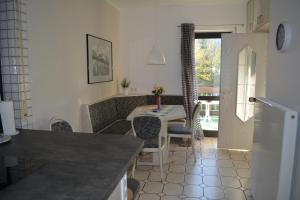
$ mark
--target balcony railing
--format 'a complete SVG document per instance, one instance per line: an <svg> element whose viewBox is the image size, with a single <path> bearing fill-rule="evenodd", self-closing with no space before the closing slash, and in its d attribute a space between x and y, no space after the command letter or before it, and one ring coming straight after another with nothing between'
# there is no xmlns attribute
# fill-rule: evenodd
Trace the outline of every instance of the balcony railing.
<svg viewBox="0 0 300 200"><path fill-rule="evenodd" d="M212 131L218 131L219 117L219 100L200 100L201 104L201 108L200 115L201 125L203 130Z"/></svg>

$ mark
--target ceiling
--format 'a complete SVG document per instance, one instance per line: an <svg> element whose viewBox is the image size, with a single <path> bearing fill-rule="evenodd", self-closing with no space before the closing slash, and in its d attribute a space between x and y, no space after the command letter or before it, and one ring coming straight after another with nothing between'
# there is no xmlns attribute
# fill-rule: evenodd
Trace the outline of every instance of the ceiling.
<svg viewBox="0 0 300 200"><path fill-rule="evenodd" d="M161 5L184 5L203 4L215 4L234 3L243 2L247 0L106 0L108 1L116 7L119 8L123 8L135 6L152 5L159 3Z"/></svg>

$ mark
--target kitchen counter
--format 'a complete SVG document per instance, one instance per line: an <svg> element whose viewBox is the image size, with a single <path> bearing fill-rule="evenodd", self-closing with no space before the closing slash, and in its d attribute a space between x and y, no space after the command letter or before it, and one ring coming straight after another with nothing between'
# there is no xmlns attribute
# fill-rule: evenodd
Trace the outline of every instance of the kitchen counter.
<svg viewBox="0 0 300 200"><path fill-rule="evenodd" d="M40 161L44 164L37 170L33 173L25 177L16 183L4 188L0 192L0 199L19 200L19 199L26 200L48 200L65 199L80 200L85 199L94 200L106 200L113 191L132 163L135 158L142 148L143 142L135 137L118 135L93 135L77 133L72 134L62 133L55 133L47 131L31 130L22 130L20 134L13 137L12 141L6 144L0 146L0 156L14 156L24 159L31 159Z"/></svg>

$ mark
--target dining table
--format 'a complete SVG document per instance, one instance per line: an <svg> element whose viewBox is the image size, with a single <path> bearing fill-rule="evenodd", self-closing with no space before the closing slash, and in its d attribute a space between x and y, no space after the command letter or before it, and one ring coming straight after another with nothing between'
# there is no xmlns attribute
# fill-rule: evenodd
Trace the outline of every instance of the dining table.
<svg viewBox="0 0 300 200"><path fill-rule="evenodd" d="M127 117L127 120L132 121L136 116L143 115L149 115L158 116L163 120L162 127L162 137L166 137L165 141L167 142L168 128L168 122L175 120L182 119L186 118L186 113L184 109L183 105L161 105L159 110L158 108L157 110L157 105L147 105L143 106L139 106L134 109ZM169 149L166 143L166 148L164 148L163 153L163 161L164 163L168 163L169 159L168 160ZM153 155L152 162L153 165L159 165L159 160L158 156L155 152ZM138 162L142 165L144 163L142 162Z"/></svg>

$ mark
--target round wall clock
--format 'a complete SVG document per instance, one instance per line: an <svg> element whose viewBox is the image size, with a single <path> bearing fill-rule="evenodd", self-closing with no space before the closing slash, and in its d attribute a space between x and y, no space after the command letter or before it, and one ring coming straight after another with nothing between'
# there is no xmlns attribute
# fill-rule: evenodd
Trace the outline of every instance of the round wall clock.
<svg viewBox="0 0 300 200"><path fill-rule="evenodd" d="M291 33L290 26L287 22L283 22L278 25L276 35L276 46L277 50L283 52L287 50L289 48L291 40Z"/></svg>

